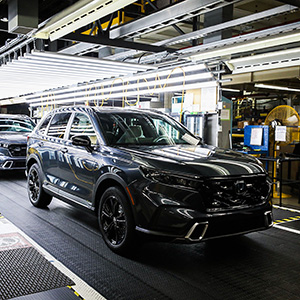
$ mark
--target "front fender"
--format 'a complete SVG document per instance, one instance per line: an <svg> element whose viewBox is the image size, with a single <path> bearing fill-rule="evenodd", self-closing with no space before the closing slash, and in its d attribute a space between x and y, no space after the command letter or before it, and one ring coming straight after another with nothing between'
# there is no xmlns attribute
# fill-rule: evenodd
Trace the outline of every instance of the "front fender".
<svg viewBox="0 0 300 300"><path fill-rule="evenodd" d="M133 216L136 221L136 216L134 208L135 202L128 187L128 185L124 178L122 178L120 173L123 173L120 169L118 173L109 171L111 172L108 172L100 176L95 184L95 186L92 205L97 212L98 208L99 201L102 195L106 189L112 186L119 186L123 191L126 196L132 210ZM113 170L117 170L114 167Z"/></svg>
<svg viewBox="0 0 300 300"><path fill-rule="evenodd" d="M34 148L28 148L28 150L26 160L26 172L28 172L31 166L35 163L37 163L41 169L42 171L42 160L38 151Z"/></svg>

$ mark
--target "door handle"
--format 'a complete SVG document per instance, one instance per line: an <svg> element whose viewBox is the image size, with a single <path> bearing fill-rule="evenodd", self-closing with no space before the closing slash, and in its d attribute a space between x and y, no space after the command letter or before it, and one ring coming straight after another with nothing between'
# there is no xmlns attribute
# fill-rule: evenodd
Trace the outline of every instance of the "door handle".
<svg viewBox="0 0 300 300"><path fill-rule="evenodd" d="M63 148L62 148L59 150L63 153L67 153L68 151L69 150L65 147Z"/></svg>

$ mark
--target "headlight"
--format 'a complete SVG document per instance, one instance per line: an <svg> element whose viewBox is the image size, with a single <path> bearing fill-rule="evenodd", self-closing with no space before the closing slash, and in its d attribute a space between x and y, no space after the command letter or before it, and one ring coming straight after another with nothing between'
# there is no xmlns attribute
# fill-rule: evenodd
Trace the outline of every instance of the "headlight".
<svg viewBox="0 0 300 300"><path fill-rule="evenodd" d="M201 186L199 185L202 183L198 180L184 176L180 175L171 175L170 173L154 169L152 169L144 167L140 167L140 169L145 178L168 185L182 186L184 187L196 189Z"/></svg>
<svg viewBox="0 0 300 300"><path fill-rule="evenodd" d="M9 144L4 143L0 143L0 147L7 148L8 148Z"/></svg>

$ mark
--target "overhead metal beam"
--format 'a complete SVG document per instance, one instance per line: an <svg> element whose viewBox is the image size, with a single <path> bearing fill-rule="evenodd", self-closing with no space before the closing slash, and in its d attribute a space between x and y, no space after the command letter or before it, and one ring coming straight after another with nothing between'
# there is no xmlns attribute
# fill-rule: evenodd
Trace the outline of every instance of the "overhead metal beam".
<svg viewBox="0 0 300 300"><path fill-rule="evenodd" d="M300 8L300 0L280 0L280 2L292 5L294 5Z"/></svg>
<svg viewBox="0 0 300 300"><path fill-rule="evenodd" d="M129 49L135 49L150 52L160 52L164 51L173 52L177 50L172 49L168 49L164 47L160 46L156 46L145 44L126 41L118 39L111 39L101 36L92 36L74 33L72 33L63 37L62 39L68 41L77 42L81 42L100 45L104 45L114 47Z"/></svg>
<svg viewBox="0 0 300 300"><path fill-rule="evenodd" d="M8 24L5 22L0 22L0 31L8 32Z"/></svg>

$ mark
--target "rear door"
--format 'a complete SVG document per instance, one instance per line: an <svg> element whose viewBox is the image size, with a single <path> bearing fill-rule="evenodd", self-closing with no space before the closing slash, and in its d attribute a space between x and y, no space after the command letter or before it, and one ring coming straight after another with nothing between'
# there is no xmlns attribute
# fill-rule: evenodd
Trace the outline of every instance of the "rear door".
<svg viewBox="0 0 300 300"><path fill-rule="evenodd" d="M46 138L42 141L43 145L42 147L45 151L42 153L43 157L43 166L47 181L50 183L50 188L59 188L64 185L65 179L63 178L59 168L59 164L65 160L64 153L66 149L65 144L64 138L65 134L71 114L70 112L65 113L63 112L55 114L50 123L47 133Z"/></svg>

